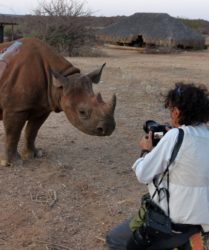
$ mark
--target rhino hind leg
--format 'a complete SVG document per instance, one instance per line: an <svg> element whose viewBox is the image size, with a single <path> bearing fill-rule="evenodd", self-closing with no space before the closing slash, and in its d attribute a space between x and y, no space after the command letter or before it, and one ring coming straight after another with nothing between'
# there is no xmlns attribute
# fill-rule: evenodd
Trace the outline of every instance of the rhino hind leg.
<svg viewBox="0 0 209 250"><path fill-rule="evenodd" d="M39 130L41 126L47 118L49 115L49 113L46 113L42 115L42 116L34 118L28 120L27 125L25 131L25 138L24 149L22 153L22 157L24 160L31 159L37 157L41 157L43 156L43 152L41 149L37 149L35 146L35 140Z"/></svg>
<svg viewBox="0 0 209 250"><path fill-rule="evenodd" d="M19 165L19 163L23 164L22 163L19 153L17 151L17 147L22 129L24 126L26 120L27 115L24 113L14 113L4 112L3 119L4 126L5 130L5 152L3 157L1 158L0 163L1 166Z"/></svg>

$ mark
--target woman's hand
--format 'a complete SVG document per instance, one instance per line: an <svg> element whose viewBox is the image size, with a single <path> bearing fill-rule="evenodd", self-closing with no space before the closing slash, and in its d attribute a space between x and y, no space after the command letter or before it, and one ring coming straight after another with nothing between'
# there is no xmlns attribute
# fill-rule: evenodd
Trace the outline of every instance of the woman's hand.
<svg viewBox="0 0 209 250"><path fill-rule="evenodd" d="M153 147L152 142L152 131L149 131L149 134L143 136L139 142L139 146L142 150L146 150L151 151L152 147Z"/></svg>

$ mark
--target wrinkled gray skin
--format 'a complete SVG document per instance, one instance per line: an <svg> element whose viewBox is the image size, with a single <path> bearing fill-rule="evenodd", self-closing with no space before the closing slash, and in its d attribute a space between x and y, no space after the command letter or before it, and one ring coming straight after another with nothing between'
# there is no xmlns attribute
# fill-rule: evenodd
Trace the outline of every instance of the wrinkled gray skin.
<svg viewBox="0 0 209 250"><path fill-rule="evenodd" d="M52 91L52 95L58 100L59 98L55 97L60 89L62 92L62 96L60 100L60 104L59 108L64 111L69 121L77 128L85 133L91 135L104 136L111 135L111 134L115 128L114 112L116 103L116 97L114 94L111 99L108 103L105 103L102 98L100 93L95 95L92 88L92 83L99 83L103 68L104 68L105 64L103 64L101 69L93 71L93 72L87 75L82 75L79 73L74 74L68 77L64 77L56 72L53 72L54 77L53 83L55 94Z"/></svg>
<svg viewBox="0 0 209 250"><path fill-rule="evenodd" d="M78 129L90 135L103 136L107 136L111 134L115 128L114 111L116 103L116 98L114 94L112 98L108 103L104 102L100 94L95 95L92 88L92 83L99 83L104 65L99 69L94 71L86 75L79 73L74 73L66 77L54 70L47 73L48 85L46 90L46 84L41 82L36 82L34 86L32 81L28 85L28 82L15 80L11 81L12 88L10 88L10 81L6 82L0 79L0 120L3 120L5 131L5 154L1 161L1 166L7 166L21 162L21 159L27 159L42 155L42 152L35 147L35 140L39 129L49 115L51 111L59 112L64 111L69 121ZM17 151L17 147L21 132L26 123L24 148L21 158Z"/></svg>

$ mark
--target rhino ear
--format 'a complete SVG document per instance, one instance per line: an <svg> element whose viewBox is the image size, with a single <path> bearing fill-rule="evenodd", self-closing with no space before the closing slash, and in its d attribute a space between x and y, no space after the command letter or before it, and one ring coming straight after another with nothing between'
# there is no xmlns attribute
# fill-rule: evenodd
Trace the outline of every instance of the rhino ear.
<svg viewBox="0 0 209 250"><path fill-rule="evenodd" d="M99 83L103 69L106 64L105 62L101 67L101 68L94 71L86 75L92 80L93 83Z"/></svg>
<svg viewBox="0 0 209 250"><path fill-rule="evenodd" d="M66 77L65 77L56 71L52 70L51 73L52 71L53 81L53 86L55 86L57 88L62 88L67 85L67 81L68 82Z"/></svg>

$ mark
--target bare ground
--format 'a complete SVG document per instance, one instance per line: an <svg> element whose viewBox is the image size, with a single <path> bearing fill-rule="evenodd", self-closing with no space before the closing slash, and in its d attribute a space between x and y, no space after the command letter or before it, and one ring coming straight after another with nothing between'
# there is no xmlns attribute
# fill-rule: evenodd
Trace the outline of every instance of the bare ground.
<svg viewBox="0 0 209 250"><path fill-rule="evenodd" d="M52 114L40 130L37 140L37 145L43 149L45 153L43 158L24 162L23 166L0 169L0 250L84 250L88 249L97 250L106 250L104 239L107 231L114 225L133 214L137 209L139 197L147 189L138 183L130 167L140 154L137 145L138 138L143 134L142 126L144 121L148 119L153 119L163 123L169 119L161 103L163 93L177 81L204 83L209 87L209 51L197 52L186 52L170 55L162 55L140 54L135 51L125 51L105 49L107 56L98 58L70 58L71 62L83 70L83 72L88 72L107 61L107 65L102 78L104 82L95 87L95 92L100 91L107 100L114 91L118 99L115 115L117 127L112 136L104 138L94 137L83 134L69 124L63 113L57 114ZM0 152L3 152L3 126L1 122L0 127ZM22 140L19 145L20 151L22 146Z"/></svg>

